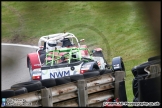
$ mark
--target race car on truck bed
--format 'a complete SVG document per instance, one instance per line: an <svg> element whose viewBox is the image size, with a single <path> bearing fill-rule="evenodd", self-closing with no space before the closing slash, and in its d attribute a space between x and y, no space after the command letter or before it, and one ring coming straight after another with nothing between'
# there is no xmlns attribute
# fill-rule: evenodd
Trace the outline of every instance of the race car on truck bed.
<svg viewBox="0 0 162 108"><path fill-rule="evenodd" d="M108 65L102 53L102 49L101 48L97 48L92 51L89 50L86 45L80 45L78 41L77 40L78 44L77 46L72 43L71 46L67 46L65 47L61 45L60 47L58 44L58 42L63 42L61 41L67 39L69 36L70 38L69 34L72 35L71 33L63 33L60 37L56 36L56 37L49 41L45 42L45 46L38 49L36 53L29 53L27 56L27 65L29 69L30 77L31 75L31 80L40 80L52 78L56 78L61 77L68 76L76 74L82 74L85 72L87 72L93 70L100 70L109 69L111 68L109 64ZM115 70L124 70L124 65L121 57L114 57L112 61L112 69ZM57 43L53 44L49 43L50 41L54 41ZM49 45L47 46L52 48L47 48L46 45L48 44ZM78 40L77 38L74 39ZM59 36L61 34L60 32ZM64 38L61 37L63 36Z"/></svg>

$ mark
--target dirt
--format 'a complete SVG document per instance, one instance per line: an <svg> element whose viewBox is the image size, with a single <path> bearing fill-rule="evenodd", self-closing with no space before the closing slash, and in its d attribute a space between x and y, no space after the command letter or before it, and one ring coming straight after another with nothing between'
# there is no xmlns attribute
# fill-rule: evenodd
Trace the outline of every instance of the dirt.
<svg viewBox="0 0 162 108"><path fill-rule="evenodd" d="M25 36L15 35L10 39L8 38L3 38L2 41L2 43L9 43L20 44L33 45L38 45L38 42L39 38L33 38L35 37L31 38L32 37L29 38ZM24 39L25 38L27 39Z"/></svg>

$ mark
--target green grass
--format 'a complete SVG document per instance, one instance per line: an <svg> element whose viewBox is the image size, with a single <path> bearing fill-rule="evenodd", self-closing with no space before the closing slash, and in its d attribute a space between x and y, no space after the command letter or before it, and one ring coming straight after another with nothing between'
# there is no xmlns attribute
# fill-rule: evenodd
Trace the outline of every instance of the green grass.
<svg viewBox="0 0 162 108"><path fill-rule="evenodd" d="M1 17L2 24L2 42L8 40L13 40L13 38L21 38L21 41L16 41L16 43L33 44L37 45L37 41L39 38L41 36L65 31L73 33L80 39L85 38L85 44L89 45L91 49L97 47L101 47L108 62L111 63L112 58L116 56L121 56L125 64L126 72L126 91L128 100L130 103L133 99L132 88L132 82L133 76L131 70L133 67L146 61L149 57L157 55L157 46L153 43L151 38L152 34L146 19L144 19L145 15L142 10L142 8L138 6L138 3L134 2L91 2L43 2L6 2L2 1L2 19ZM36 42L34 44L33 41L35 38ZM10 41L13 43L15 41Z"/></svg>

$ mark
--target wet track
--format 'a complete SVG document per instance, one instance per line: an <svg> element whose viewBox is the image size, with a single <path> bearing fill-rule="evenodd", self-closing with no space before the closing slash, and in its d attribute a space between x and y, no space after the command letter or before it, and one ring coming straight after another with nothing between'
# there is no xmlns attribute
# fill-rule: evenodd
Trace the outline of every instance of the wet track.
<svg viewBox="0 0 162 108"><path fill-rule="evenodd" d="M1 43L1 90L9 89L11 86L11 85L22 82L29 81L30 79L29 75L29 71L27 67L27 58L26 58L28 53L35 52L37 47L35 46L27 45L15 44Z"/></svg>

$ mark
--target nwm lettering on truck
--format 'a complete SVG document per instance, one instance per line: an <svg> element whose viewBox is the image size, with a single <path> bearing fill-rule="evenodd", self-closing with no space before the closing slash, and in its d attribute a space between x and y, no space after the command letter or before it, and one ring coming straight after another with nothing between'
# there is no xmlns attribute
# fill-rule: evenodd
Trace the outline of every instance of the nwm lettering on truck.
<svg viewBox="0 0 162 108"><path fill-rule="evenodd" d="M54 74L50 73L50 78L55 78L67 76L70 76L70 72L69 69L66 73L66 71L58 72L54 72L52 73Z"/></svg>

